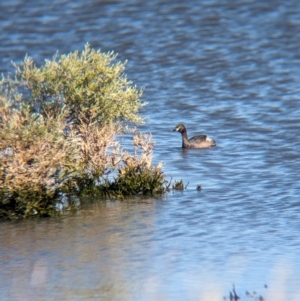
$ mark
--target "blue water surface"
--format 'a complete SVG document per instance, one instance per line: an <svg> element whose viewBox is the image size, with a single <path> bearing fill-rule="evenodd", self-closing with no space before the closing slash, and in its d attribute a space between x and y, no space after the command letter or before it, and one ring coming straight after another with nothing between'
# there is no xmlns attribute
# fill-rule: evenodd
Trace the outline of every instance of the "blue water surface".
<svg viewBox="0 0 300 301"><path fill-rule="evenodd" d="M143 132L151 132L156 144L153 156L154 165L162 161L167 179L182 179L187 186L186 191L170 193L162 198L134 198L123 201L83 200L81 211L58 218L4 223L0 224L0 284L1 300L221 300L228 297L233 283L242 300L250 300L245 293L247 289L256 299L261 295L267 300L300 300L300 191L299 172L300 168L299 139L300 115L300 4L299 0L281 1L225 1L219 0L195 1L84 0L68 1L11 0L0 2L0 71L5 74L14 72L10 61L20 63L28 53L39 66L55 54L81 50L87 42L94 48L118 53L118 60L127 61L126 74L131 81L144 91L142 100L149 104L140 113L148 118L140 128ZM186 125L189 136L206 133L217 142L217 147L212 149L182 151L180 134L171 131L179 121ZM131 140L125 136L122 143L129 147ZM201 191L196 190L197 185L203 186Z"/></svg>

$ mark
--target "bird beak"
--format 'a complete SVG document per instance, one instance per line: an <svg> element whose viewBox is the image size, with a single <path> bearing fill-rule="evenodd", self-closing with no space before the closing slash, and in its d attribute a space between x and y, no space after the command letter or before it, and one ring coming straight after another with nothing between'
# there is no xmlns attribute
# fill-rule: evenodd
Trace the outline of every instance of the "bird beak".
<svg viewBox="0 0 300 301"><path fill-rule="evenodd" d="M176 126L172 131L177 131L177 130Z"/></svg>

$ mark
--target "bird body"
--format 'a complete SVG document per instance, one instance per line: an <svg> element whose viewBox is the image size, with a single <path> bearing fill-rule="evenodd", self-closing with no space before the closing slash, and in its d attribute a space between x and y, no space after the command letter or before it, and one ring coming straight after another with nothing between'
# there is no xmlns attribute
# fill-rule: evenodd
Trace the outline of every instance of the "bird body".
<svg viewBox="0 0 300 301"><path fill-rule="evenodd" d="M182 148L209 148L215 146L216 146L216 142L206 135L201 135L195 136L189 139L188 139L186 127L182 124L178 124L173 130L173 131L177 131L181 133L182 137Z"/></svg>

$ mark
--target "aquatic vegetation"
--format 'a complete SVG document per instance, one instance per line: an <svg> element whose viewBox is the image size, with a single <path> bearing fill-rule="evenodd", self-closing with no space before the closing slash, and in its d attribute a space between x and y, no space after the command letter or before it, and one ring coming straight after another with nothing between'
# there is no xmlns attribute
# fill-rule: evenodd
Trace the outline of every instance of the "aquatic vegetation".
<svg viewBox="0 0 300 301"><path fill-rule="evenodd" d="M202 191L202 186L201 185L197 185L196 188L197 191Z"/></svg>
<svg viewBox="0 0 300 301"><path fill-rule="evenodd" d="M175 190L183 190L187 187L184 186L183 180L177 181L176 179L172 184L172 189Z"/></svg>
<svg viewBox="0 0 300 301"><path fill-rule="evenodd" d="M124 63L111 63L117 57L112 53L104 54L86 45L83 51L60 56L56 55L52 60L46 60L45 64L38 68L30 57L26 57L23 63L17 66L15 78L3 77L0 84L0 217L10 218L37 215L51 215L57 212L57 204L63 195L77 195L95 193L105 196L114 195L119 196L150 193L161 193L165 191L164 175L160 164L152 167L152 153L154 144L150 135L139 133L128 127L128 123L141 123L144 119L138 114L140 108L146 104L139 101L142 93L123 75ZM123 149L115 136L127 130L133 132L133 155Z"/></svg>
<svg viewBox="0 0 300 301"><path fill-rule="evenodd" d="M263 296L258 294L255 290L253 293L246 291L245 295L249 298L253 300L259 301L263 301L265 300ZM230 289L229 294L229 298L227 298L231 301L238 301L242 299L244 299L237 295L234 283L233 285L232 292ZM269 287L266 285L264 285L264 288L266 289ZM226 300L228 299L224 296L223 299Z"/></svg>
<svg viewBox="0 0 300 301"><path fill-rule="evenodd" d="M122 197L127 195L146 194L160 194L166 191L166 186L167 182L162 171L162 165L152 166L152 153L154 144L149 134L136 133L136 134L133 138L134 152L133 156L127 153L123 153L119 163L116 176L112 180L106 179L105 181L97 190L101 195L108 196L117 196Z"/></svg>

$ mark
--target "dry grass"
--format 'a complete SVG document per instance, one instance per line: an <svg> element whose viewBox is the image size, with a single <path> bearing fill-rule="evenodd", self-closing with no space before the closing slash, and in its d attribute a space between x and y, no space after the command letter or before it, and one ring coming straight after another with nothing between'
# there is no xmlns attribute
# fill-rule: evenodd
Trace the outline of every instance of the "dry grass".
<svg viewBox="0 0 300 301"><path fill-rule="evenodd" d="M2 202L0 206L0 215L23 215L27 216L32 214L47 215L54 213L55 209L55 204L62 192L71 194L96 193L105 196L120 196L145 193L163 192L164 178L160 165L152 168L152 152L154 144L151 140L151 136L139 133L133 136L134 154L132 155L122 149L119 142L113 140L118 130L115 125L106 125L102 127L83 123L79 126L69 126L69 130L66 136L63 131L65 125L62 117L55 119L45 119L40 116L36 120L34 115L25 115L17 110L12 110L10 116L7 110L0 108L1 124L3 130L0 135L0 147L1 151L0 162L0 195ZM113 173L117 174L114 178L109 180L109 175Z"/></svg>

